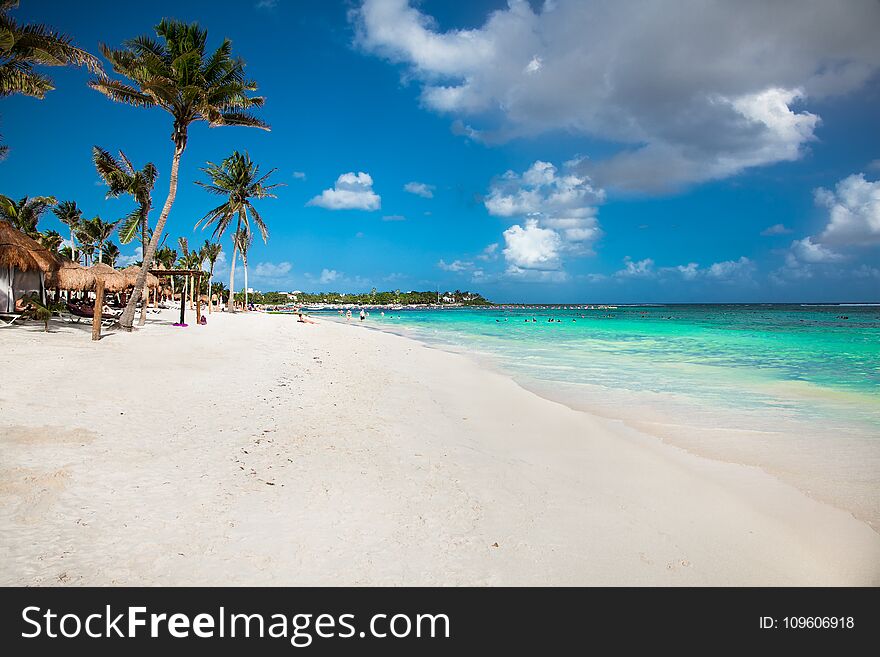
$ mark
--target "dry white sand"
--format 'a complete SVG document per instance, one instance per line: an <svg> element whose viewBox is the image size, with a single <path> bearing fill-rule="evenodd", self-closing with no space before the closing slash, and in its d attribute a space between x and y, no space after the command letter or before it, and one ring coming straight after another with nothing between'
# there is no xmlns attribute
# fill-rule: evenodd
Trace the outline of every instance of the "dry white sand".
<svg viewBox="0 0 880 657"><path fill-rule="evenodd" d="M849 514L814 500L757 469L697 457L621 425L545 400L462 356L428 348L406 338L327 321L308 326L284 316L213 314L207 327L172 328L170 312L135 334L114 333L93 344L86 329L53 323L53 333L44 334L35 326L0 330L0 584L263 585L371 584L376 585L880 585L880 535Z"/></svg>

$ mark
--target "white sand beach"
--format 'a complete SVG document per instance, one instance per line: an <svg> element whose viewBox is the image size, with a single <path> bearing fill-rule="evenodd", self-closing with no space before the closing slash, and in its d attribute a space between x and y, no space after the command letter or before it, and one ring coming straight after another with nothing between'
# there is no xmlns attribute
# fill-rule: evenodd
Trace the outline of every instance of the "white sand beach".
<svg viewBox="0 0 880 657"><path fill-rule="evenodd" d="M464 356L429 348L403 337L330 321L302 325L290 317L261 314L210 315L207 327L174 328L171 310L136 334L111 333L98 343L91 342L87 330L54 322L48 335L36 324L0 332L0 585L880 585L880 535L850 514L814 500L756 468L704 459L613 422L548 401Z"/></svg>

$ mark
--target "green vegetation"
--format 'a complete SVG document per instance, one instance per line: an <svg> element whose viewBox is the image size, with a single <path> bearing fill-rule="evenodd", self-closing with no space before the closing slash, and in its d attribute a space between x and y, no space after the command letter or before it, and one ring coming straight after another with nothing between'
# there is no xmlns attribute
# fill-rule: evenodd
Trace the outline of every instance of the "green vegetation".
<svg viewBox="0 0 880 657"><path fill-rule="evenodd" d="M371 292L358 294L348 294L336 292L316 293L298 292L295 301L285 292L249 293L249 303L268 305L281 305L290 304L303 305L325 303L368 305L436 305L438 300L438 291L420 291L401 292L400 290L379 292L374 288ZM465 306L485 306L493 304L480 294L473 292L456 290L440 293L440 305L458 304ZM238 301L244 301L244 292L238 292L235 296Z"/></svg>

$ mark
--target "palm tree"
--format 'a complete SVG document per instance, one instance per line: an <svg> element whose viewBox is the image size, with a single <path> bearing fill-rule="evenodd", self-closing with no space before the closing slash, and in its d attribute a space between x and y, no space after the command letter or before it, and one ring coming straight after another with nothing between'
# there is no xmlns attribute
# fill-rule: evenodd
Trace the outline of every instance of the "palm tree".
<svg viewBox="0 0 880 657"><path fill-rule="evenodd" d="M169 247L164 247L157 250L155 254L155 260L169 270L174 268L177 260L177 252ZM173 296L174 290L174 276L169 276Z"/></svg>
<svg viewBox="0 0 880 657"><path fill-rule="evenodd" d="M18 0L0 0L0 97L16 94L22 94L42 99L47 91L54 89L51 78L34 70L34 65L53 66L73 65L84 66L96 73L103 75L100 63L93 55L73 45L71 38L41 24L20 25L7 14L19 5ZM3 145L0 149L0 159L5 156L8 148Z"/></svg>
<svg viewBox="0 0 880 657"><path fill-rule="evenodd" d="M193 260L196 270L203 271L204 263L207 257L204 246L198 250L193 252ZM200 275L198 289L195 290L196 294L196 304L200 303L201 287L201 282L202 278Z"/></svg>
<svg viewBox="0 0 880 657"><path fill-rule="evenodd" d="M261 176L259 170L259 165L251 161L248 154L235 151L219 165L209 162L202 170L211 180L210 184L199 182L195 183L213 194L226 197L226 201L210 211L196 223L196 227L214 225L213 237L220 238L230 226L233 220L237 220L233 234L233 246L230 273L230 298L229 309L233 312L235 263L238 250L238 244L234 234L244 228L250 236L251 230L249 212L253 215L253 219L265 243L268 237L268 230L262 218L250 200L277 197L270 191L281 184L265 184L276 168Z"/></svg>
<svg viewBox="0 0 880 657"><path fill-rule="evenodd" d="M142 254L146 253L148 242L148 216L152 206L151 192L159 174L154 164L148 162L141 170L137 170L123 152L119 150L119 159L114 158L110 153L97 146L93 146L93 158L98 174L108 186L107 198L117 198L123 194L130 194L139 205L122 220L119 230L119 239L122 244L128 244L140 233Z"/></svg>
<svg viewBox="0 0 880 657"><path fill-rule="evenodd" d="M246 311L248 307L248 269L247 256L249 248L252 242L253 237L249 230L245 228L239 228L232 237L242 259L244 270L244 310Z"/></svg>
<svg viewBox="0 0 880 657"><path fill-rule="evenodd" d="M232 57L231 43L227 38L212 55L206 54L207 31L200 28L196 23L189 24L164 18L154 30L161 41L143 36L126 41L121 49L112 49L102 43L101 50L116 72L135 84L104 78L92 79L90 86L116 101L140 107L158 107L170 113L173 119L172 139L174 150L169 180L169 192L144 257L144 262L133 293L120 320L123 329L131 331L135 306L142 294L149 263L153 257L176 195L180 159L186 147L189 125L202 119L212 126L237 125L270 129L266 123L247 113L248 109L262 106L264 98L250 95L258 86L245 78L243 60Z"/></svg>
<svg viewBox="0 0 880 657"><path fill-rule="evenodd" d="M191 260L188 245L188 239L182 236L178 238L178 244L181 253L178 264L181 267L185 269L189 269ZM191 278L188 274L185 279L187 290L191 293ZM182 296L181 303L185 301Z"/></svg>
<svg viewBox="0 0 880 657"><path fill-rule="evenodd" d="M82 218L82 212L74 201L64 201L57 204L53 209L57 219L70 228L70 242L71 260L76 261L76 251L75 232L79 229Z"/></svg>
<svg viewBox="0 0 880 657"><path fill-rule="evenodd" d="M87 52L73 45L71 37L58 33L43 24L19 25L7 13L18 6L18 0L0 0L0 97L18 93L42 99L46 92L55 89L50 78L34 70L35 65L53 66L74 65L87 67L90 71L100 73L102 69L99 60Z"/></svg>
<svg viewBox="0 0 880 657"><path fill-rule="evenodd" d="M39 232L37 225L43 213L58 202L51 196L23 197L17 202L5 195L0 195L0 219L4 219L11 223L14 227L33 238L38 238Z"/></svg>
<svg viewBox="0 0 880 657"><path fill-rule="evenodd" d="M86 243L90 246L96 248L98 252L98 262L103 263L104 244L108 241L119 222L105 222L98 216L91 219L84 220L78 234L80 241Z"/></svg>
<svg viewBox="0 0 880 657"><path fill-rule="evenodd" d="M63 242L63 237L56 230L47 230L40 234L38 239L39 243L53 253L58 253L59 250Z"/></svg>
<svg viewBox="0 0 880 657"><path fill-rule="evenodd" d="M116 261L120 254L119 249L114 243L110 242L106 244L103 250L103 257L106 261L106 264L110 265L111 267L115 267Z"/></svg>
<svg viewBox="0 0 880 657"><path fill-rule="evenodd" d="M209 264L208 304L208 311L211 315L213 308L213 297L211 281L212 281L216 262L220 255L222 248L220 244L211 242L206 240L202 250L205 258Z"/></svg>

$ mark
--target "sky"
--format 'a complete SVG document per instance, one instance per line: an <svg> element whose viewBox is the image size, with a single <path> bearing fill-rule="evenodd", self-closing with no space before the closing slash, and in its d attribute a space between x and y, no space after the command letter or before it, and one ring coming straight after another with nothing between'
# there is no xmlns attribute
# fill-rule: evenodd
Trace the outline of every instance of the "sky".
<svg viewBox="0 0 880 657"><path fill-rule="evenodd" d="M880 4L874 0L720 1L705 0L602 2L564 0L463 2L387 0L356 2L261 0L127 3L26 1L12 15L20 22L48 23L91 52L146 33L164 17L197 22L208 30L209 49L228 37L267 101L259 114L273 130L194 125L182 160L178 193L166 229L196 246L212 235L193 226L216 203L194 181L206 179L200 168L242 149L280 184L276 197L255 202L271 233L267 244L256 240L249 255L249 285L259 290L356 291L394 289L471 289L501 303L778 302L880 301L880 43ZM85 69L50 68L56 87L43 101L17 95L0 101L0 132L11 153L0 165L0 192L9 196L48 195L76 201L87 215L114 221L130 212L131 199L107 200L90 159L92 145L123 151L139 166L151 160L160 170L153 206L164 203L172 153L170 117L162 110L122 107L89 88ZM227 282L231 236L226 235L218 277ZM140 259L133 245L122 246L124 263ZM49 213L39 227L66 231Z"/></svg>

